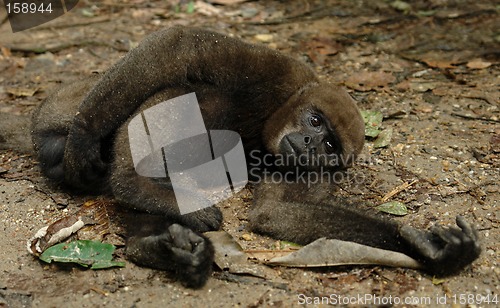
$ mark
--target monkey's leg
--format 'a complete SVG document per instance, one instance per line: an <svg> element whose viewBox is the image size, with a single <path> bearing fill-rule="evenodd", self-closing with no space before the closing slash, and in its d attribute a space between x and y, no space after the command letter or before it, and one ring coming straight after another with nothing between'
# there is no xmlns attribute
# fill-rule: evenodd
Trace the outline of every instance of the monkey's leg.
<svg viewBox="0 0 500 308"><path fill-rule="evenodd" d="M480 255L480 249L477 232L462 218L457 218L457 223L460 228L452 228L434 227L429 231L415 229L407 226L401 227L396 222L384 217L372 215L354 209L348 206L329 204L312 204L274 200L258 200L249 217L249 225L252 230L280 239L305 244L322 237L351 241L375 247L404 253L422 262L428 271L435 274L445 275L454 273L474 261Z"/></svg>
<svg viewBox="0 0 500 308"><path fill-rule="evenodd" d="M134 214L134 219L129 221L127 224L129 235L126 246L126 255L129 260L143 266L169 271L174 273L175 277L189 287L194 288L198 288L203 286L210 275L214 258L214 250L210 241L202 235L193 231L186 227L171 222L163 217L148 215Z"/></svg>
<svg viewBox="0 0 500 308"><path fill-rule="evenodd" d="M173 221L189 227L198 232L203 232L217 230L222 222L222 215L219 209L213 206L180 216L175 196L170 180L168 178L149 178L138 175L134 168L130 151L128 140L127 128L125 124L118 132L116 136L114 148L114 157L110 172L111 173L110 184L113 194L120 203L130 207L137 211L168 217ZM193 202L197 202L196 197L198 196L192 194Z"/></svg>

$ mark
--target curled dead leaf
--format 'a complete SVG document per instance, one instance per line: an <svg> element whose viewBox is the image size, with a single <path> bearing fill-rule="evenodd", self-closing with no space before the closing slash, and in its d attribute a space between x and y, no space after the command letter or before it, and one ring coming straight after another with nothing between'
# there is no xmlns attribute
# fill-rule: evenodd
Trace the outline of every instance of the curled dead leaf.
<svg viewBox="0 0 500 308"><path fill-rule="evenodd" d="M471 69L482 69L490 67L493 64L490 62L488 62L481 59L473 59L466 64L467 67Z"/></svg>
<svg viewBox="0 0 500 308"><path fill-rule="evenodd" d="M105 200L95 200L86 202L76 213L62 218L38 230L34 236L27 241L27 248L29 253L38 256L51 246L66 240L72 235L77 234L77 238L81 240L93 240L104 241L119 246L124 245L124 240L120 235L124 233L123 228L119 222L125 214L119 212L116 206L113 202Z"/></svg>
<svg viewBox="0 0 500 308"><path fill-rule="evenodd" d="M346 80L345 85L350 88L360 91L364 91L377 90L386 87L390 84L396 81L396 78L391 74L393 73L378 71L380 72L361 72L357 74L351 76Z"/></svg>
<svg viewBox="0 0 500 308"><path fill-rule="evenodd" d="M8 87L10 88L5 88L5 92L17 97L30 97L34 95L39 89L38 87L36 88L16 88Z"/></svg>
<svg viewBox="0 0 500 308"><path fill-rule="evenodd" d="M208 0L207 2L214 4L225 5L239 4L240 3L246 2L249 0Z"/></svg>
<svg viewBox="0 0 500 308"><path fill-rule="evenodd" d="M331 239L320 238L297 251L282 257L278 257L271 260L266 264L293 267L319 267L328 266L351 265L368 264L389 266L393 267L420 268L421 266L417 261L404 254L363 245L357 243Z"/></svg>

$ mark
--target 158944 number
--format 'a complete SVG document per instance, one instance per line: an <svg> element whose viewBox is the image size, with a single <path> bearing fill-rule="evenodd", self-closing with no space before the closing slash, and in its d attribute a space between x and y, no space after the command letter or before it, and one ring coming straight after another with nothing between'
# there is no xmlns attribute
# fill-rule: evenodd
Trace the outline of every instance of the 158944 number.
<svg viewBox="0 0 500 308"><path fill-rule="evenodd" d="M14 2L12 3L7 3L6 5L7 13L22 14L46 13L50 14L53 11L51 3L49 3L45 5L43 3L38 5L37 3L24 3Z"/></svg>

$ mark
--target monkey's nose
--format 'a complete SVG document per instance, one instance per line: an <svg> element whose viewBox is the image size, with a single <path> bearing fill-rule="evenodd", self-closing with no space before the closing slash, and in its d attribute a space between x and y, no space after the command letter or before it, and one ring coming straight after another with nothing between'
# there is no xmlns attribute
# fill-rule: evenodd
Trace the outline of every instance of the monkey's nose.
<svg viewBox="0 0 500 308"><path fill-rule="evenodd" d="M304 144L307 145L311 142L311 137L309 136L304 136Z"/></svg>

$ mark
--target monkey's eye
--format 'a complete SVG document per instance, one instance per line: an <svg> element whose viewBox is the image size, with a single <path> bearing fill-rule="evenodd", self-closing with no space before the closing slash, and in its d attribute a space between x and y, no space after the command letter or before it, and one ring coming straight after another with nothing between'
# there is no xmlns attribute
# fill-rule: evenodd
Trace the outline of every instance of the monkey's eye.
<svg viewBox="0 0 500 308"><path fill-rule="evenodd" d="M331 140L327 140L324 142L325 146L325 152L328 154L332 154L336 152L337 148L334 142L330 141Z"/></svg>
<svg viewBox="0 0 500 308"><path fill-rule="evenodd" d="M310 124L314 127L317 127L321 126L322 122L322 120L320 116L316 115L312 115L309 119Z"/></svg>

